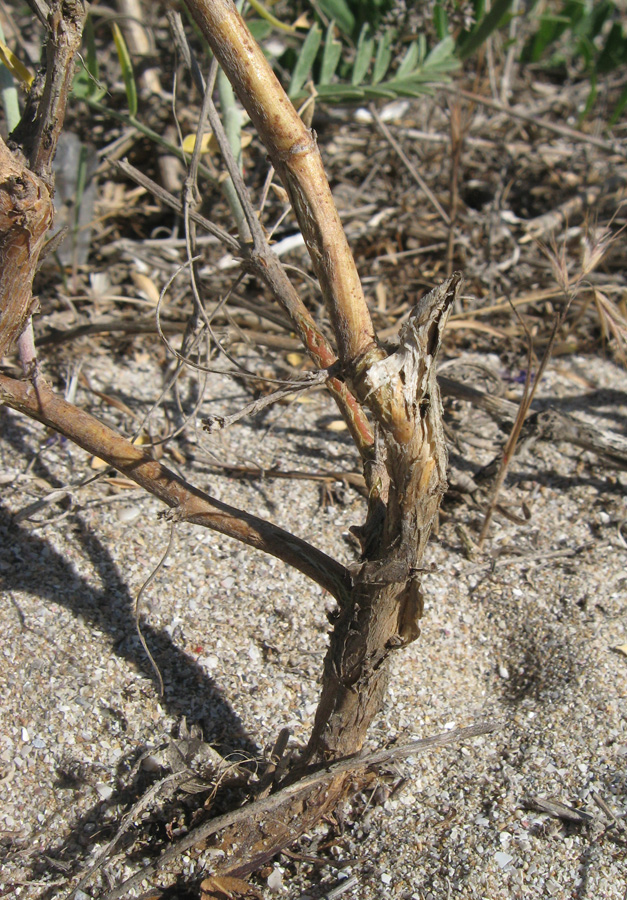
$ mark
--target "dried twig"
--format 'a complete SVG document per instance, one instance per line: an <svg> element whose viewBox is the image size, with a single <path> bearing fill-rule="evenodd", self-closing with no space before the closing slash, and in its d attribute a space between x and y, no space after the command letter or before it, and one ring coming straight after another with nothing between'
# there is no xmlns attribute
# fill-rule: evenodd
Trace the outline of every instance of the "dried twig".
<svg viewBox="0 0 627 900"><path fill-rule="evenodd" d="M589 135L566 126L507 106L495 100L461 89L458 85L452 86L440 85L439 89L449 94L460 96L479 104L502 113L508 117L526 122L544 130L554 133L580 143L586 143L613 155L617 155L627 158L627 150L619 141L611 142Z"/></svg>
<svg viewBox="0 0 627 900"><path fill-rule="evenodd" d="M371 104L369 108L375 122L381 134L388 142L394 151L396 153L431 204L448 227L451 223L451 219L418 171L406 154L403 149L379 115L375 105Z"/></svg>

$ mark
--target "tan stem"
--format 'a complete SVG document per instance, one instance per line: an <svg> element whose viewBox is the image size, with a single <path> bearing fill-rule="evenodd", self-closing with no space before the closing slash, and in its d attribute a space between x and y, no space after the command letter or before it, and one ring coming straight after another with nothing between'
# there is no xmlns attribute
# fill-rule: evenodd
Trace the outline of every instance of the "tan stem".
<svg viewBox="0 0 627 900"><path fill-rule="evenodd" d="M231 248L244 257L248 268L269 287L278 302L286 312L304 346L317 367L329 370L337 361L337 357L328 341L299 296L278 258L264 238L258 250L250 246ZM337 404L363 460L371 460L373 451L373 440L372 431L364 410L343 381L336 377L329 377L327 387ZM124 160L117 164L119 169L169 206L182 213L182 202ZM229 246L230 236L218 229L197 213L190 211L190 218L206 229L216 234L222 242Z"/></svg>
<svg viewBox="0 0 627 900"><path fill-rule="evenodd" d="M349 371L354 363L369 351L382 358L386 355L376 344L375 334L355 264L335 206L314 136L300 118L231 0L186 0L187 5L250 116L290 197L320 284L336 337L340 361Z"/></svg>

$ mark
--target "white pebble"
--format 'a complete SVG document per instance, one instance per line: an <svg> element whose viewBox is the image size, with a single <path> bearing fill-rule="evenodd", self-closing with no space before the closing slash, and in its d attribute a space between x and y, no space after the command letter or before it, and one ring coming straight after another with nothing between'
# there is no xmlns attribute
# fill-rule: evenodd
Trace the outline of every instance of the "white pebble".
<svg viewBox="0 0 627 900"><path fill-rule="evenodd" d="M118 512L118 516L120 523L129 524L135 521L141 514L141 508L135 505L122 509Z"/></svg>
<svg viewBox="0 0 627 900"><path fill-rule="evenodd" d="M283 875L280 869L275 866L267 879L268 888L274 893L281 891L283 887Z"/></svg>
<svg viewBox="0 0 627 900"><path fill-rule="evenodd" d="M494 857L495 861L500 868L505 868L508 864L512 862L513 858L510 854L502 851L498 851Z"/></svg>
<svg viewBox="0 0 627 900"><path fill-rule="evenodd" d="M97 793L102 800L107 800L112 796L113 792L113 788L106 784L102 783L97 783L95 787Z"/></svg>

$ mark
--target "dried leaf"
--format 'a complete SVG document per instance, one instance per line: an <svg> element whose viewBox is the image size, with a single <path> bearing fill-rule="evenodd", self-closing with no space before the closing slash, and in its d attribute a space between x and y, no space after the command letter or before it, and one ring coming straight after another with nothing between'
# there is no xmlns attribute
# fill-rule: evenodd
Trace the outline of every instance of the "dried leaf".
<svg viewBox="0 0 627 900"><path fill-rule="evenodd" d="M201 154L211 153L216 155L219 151L219 147L216 139L212 132L208 132L203 135L201 142ZM191 154L195 149L197 134L193 132L184 138L182 148L185 152ZM242 132L241 137L241 147L245 148L252 142L252 134L246 132Z"/></svg>
<svg viewBox="0 0 627 900"><path fill-rule="evenodd" d="M0 40L0 61L18 81L28 87L32 84L34 77L30 71L2 40Z"/></svg>
<svg viewBox="0 0 627 900"><path fill-rule="evenodd" d="M147 300L155 306L159 305L160 293L159 289L153 280L143 273L132 271L131 273L131 277L136 287L144 296Z"/></svg>
<svg viewBox="0 0 627 900"><path fill-rule="evenodd" d="M289 197L286 190L282 186L272 182L270 186L271 189L281 202L288 203L289 201Z"/></svg>

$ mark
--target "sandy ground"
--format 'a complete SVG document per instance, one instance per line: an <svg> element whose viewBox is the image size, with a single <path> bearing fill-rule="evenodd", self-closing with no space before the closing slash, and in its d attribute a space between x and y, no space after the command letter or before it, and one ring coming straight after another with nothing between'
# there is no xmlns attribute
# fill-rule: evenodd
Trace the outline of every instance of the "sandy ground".
<svg viewBox="0 0 627 900"><path fill-rule="evenodd" d="M393 765L376 791L360 796L333 827L334 846L325 848L326 829L303 840L298 849L320 864L283 856L255 881L263 896L373 898L538 898L612 900L626 897L627 615L627 477L570 445L534 444L514 464L503 502L519 516L523 501L532 516L523 526L498 515L485 555L468 558L455 525L476 526L480 514L467 502L446 501L438 536L430 543L423 633L418 641L395 657L391 690L369 738L374 749L482 721L497 721L496 733ZM1 897L64 897L146 785L132 771L145 752L159 772L160 748L186 724L200 726L206 742L259 757L287 725L296 744L306 738L315 708L331 603L319 588L280 563L199 528L178 527L170 555L142 602L142 631L164 679L164 697L136 634L134 607L137 591L165 549L169 534L156 501L137 490L95 483L24 513L55 487L74 485L95 471L83 453L8 410L0 410L2 473L0 517L0 648L0 773ZM363 498L339 483L333 504L321 504L319 486L310 482L266 479L246 483L210 472L210 460L309 470L350 470L356 463L348 438L327 428L337 415L320 392L307 403L294 403L214 437L199 432L182 445L188 477L213 495L272 519L346 561L354 556L343 535L363 517ZM627 421L627 376L616 364L575 356L552 367L542 393L552 405L624 434ZM115 379L104 354L86 366L94 387L114 392L137 411L155 397L160 376L149 354L138 354ZM98 897L137 869L142 853L131 862L118 855L84 887L82 897ZM242 389L214 377L205 411L232 410L242 404ZM555 799L582 812L580 821L566 821L529 807L537 797ZM179 862L180 883L197 884L199 862L188 855ZM474 463L491 456L470 436L461 450ZM462 435L469 412L458 404L447 420ZM121 424L115 408L95 406L99 415ZM173 883L175 870L160 874L151 884ZM95 403L79 390L78 403Z"/></svg>

